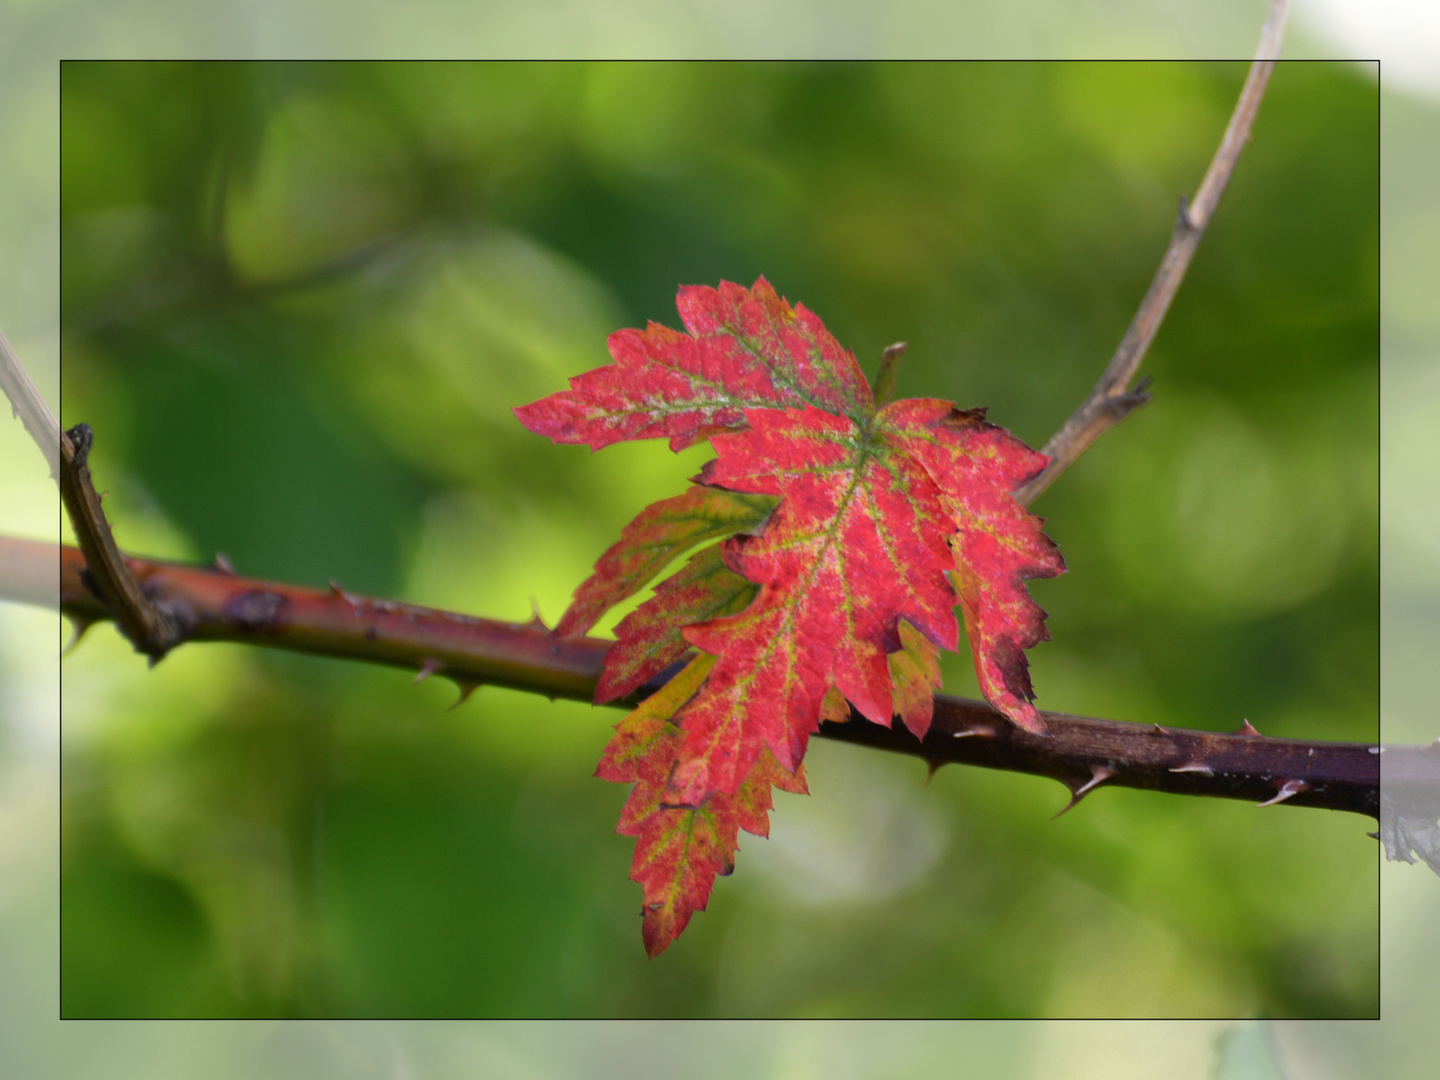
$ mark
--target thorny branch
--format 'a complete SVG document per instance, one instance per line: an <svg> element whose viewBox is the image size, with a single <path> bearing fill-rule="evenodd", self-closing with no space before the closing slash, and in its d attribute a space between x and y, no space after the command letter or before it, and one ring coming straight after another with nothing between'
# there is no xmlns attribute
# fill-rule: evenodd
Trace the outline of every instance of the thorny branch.
<svg viewBox="0 0 1440 1080"><path fill-rule="evenodd" d="M1021 506L1027 506L1106 431L1149 400L1147 379L1133 390L1128 388L1174 297L1244 147L1280 51L1289 0L1273 0L1257 53L1219 146L1193 200L1188 204L1182 195L1170 242L1149 288L1112 359L1092 391L1041 450L1052 459L1047 468L1014 493Z"/></svg>
<svg viewBox="0 0 1440 1080"><path fill-rule="evenodd" d="M1044 713L1051 735L1041 738L1019 730L986 703L937 695L931 730L922 743L901 726L886 729L853 714L849 723L821 725L820 736L921 757L934 767L953 762L1041 775L1058 780L1072 792L1071 805L1102 784L1168 792L1345 810L1379 817L1379 749L1368 745L1264 738L1247 725L1230 735ZM417 671L417 681L436 674L455 681L462 701L479 685L489 683L578 700L591 701L609 641L585 637L556 638L540 623L513 624L354 595L335 585L325 591L238 577L223 559L213 569L129 558L129 569L149 599L172 615L187 641L228 641L382 663ZM78 548L62 547L61 558L61 610L81 628L110 616L108 609L83 583L84 558ZM0 595L15 595L3 570L57 549L37 542L0 538ZM620 705L629 706L658 688L671 673L666 672ZM1440 778L1439 753L1430 774Z"/></svg>

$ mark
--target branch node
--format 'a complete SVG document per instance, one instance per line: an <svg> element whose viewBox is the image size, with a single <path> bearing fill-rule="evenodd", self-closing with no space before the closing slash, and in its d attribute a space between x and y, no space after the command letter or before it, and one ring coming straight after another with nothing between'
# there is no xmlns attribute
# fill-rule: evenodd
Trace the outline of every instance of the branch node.
<svg viewBox="0 0 1440 1080"><path fill-rule="evenodd" d="M1191 214L1186 196L1182 193L1179 198L1179 207L1175 226L1178 230L1197 231L1199 227Z"/></svg>

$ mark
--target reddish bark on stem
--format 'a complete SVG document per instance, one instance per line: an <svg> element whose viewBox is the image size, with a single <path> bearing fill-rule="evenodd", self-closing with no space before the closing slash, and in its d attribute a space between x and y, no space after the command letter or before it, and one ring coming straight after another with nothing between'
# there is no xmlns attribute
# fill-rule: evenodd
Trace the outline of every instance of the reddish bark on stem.
<svg viewBox="0 0 1440 1080"><path fill-rule="evenodd" d="M1380 756L1375 746L1261 737L1248 726L1228 735L1043 712L1050 735L1044 738L1019 730L985 703L937 695L932 723L923 742L899 724L883 727L852 713L849 723L823 723L820 736L917 756L934 764L959 763L1052 777L1075 793L1092 782L1100 769L1110 774L1083 794L1108 785L1266 803L1291 788L1283 803L1379 816ZM610 641L586 637L558 638L538 622L508 623L349 594L336 586L327 591L239 577L224 568L197 567L128 557L130 570L151 601L181 623L187 641L230 641L379 663L451 677L463 689L487 682L585 702L592 699ZM60 547L60 610L83 626L110 617L109 609L85 588L81 551ZM58 549L38 542L0 538L0 567L30 565ZM629 707L664 683L668 671L616 705Z"/></svg>

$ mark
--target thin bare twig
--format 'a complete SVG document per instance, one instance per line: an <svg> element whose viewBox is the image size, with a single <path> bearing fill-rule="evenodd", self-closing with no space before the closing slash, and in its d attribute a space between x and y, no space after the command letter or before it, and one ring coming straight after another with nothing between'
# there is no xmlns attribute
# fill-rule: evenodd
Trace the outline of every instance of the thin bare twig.
<svg viewBox="0 0 1440 1080"><path fill-rule="evenodd" d="M35 387L4 334L0 330L0 387L12 404L12 415L19 418L45 457L52 477L58 482L60 477L60 453L61 435L58 421Z"/></svg>
<svg viewBox="0 0 1440 1080"><path fill-rule="evenodd" d="M1101 785L1323 808L1379 815L1380 756L1367 745L1264 738L1247 724L1231 735L1044 713L1050 736L1036 737L1016 727L985 703L937 695L931 729L922 743L900 724L884 728L853 712L850 722L822 724L820 736L921 757L934 767L951 762L1048 776L1066 785L1074 803ZM129 566L149 597L185 628L187 641L227 641L388 664L417 672L417 681L435 674L455 681L463 700L478 684L493 683L558 697L591 701L610 640L554 636L539 621L513 624L354 595L334 585L326 591L238 577L226 564L203 568L129 558ZM62 611L82 626L109 617L109 609L82 585L84 558L76 548L60 548ZM24 564L24 556L6 557L5 548L43 548L54 555L54 546L0 537L0 597L17 595L4 578L5 566ZM630 706L662 685L671 672L664 672L619 705Z"/></svg>
<svg viewBox="0 0 1440 1080"><path fill-rule="evenodd" d="M1052 462L1041 472L1013 495L1022 506L1029 504L1106 431L1150 399L1144 386L1128 389L1184 277L1196 249L1250 135L1250 131L1280 51L1288 5L1287 0L1273 0L1257 53L1224 135L1192 203L1182 197L1172 237L1151 284L1113 358L1092 391L1042 449Z"/></svg>

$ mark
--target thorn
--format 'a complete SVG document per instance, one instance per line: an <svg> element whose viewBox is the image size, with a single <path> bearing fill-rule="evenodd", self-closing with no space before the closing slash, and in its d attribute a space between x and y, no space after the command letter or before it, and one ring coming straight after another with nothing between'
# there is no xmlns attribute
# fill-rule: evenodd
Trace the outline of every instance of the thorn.
<svg viewBox="0 0 1440 1080"><path fill-rule="evenodd" d="M1204 775L1213 775L1213 769L1208 765L1199 761L1190 761L1181 766L1172 768L1167 771L1174 773L1196 773Z"/></svg>
<svg viewBox="0 0 1440 1080"><path fill-rule="evenodd" d="M457 699L446 711L452 711L464 704L473 693L477 689L484 685L483 682L455 679L456 684L459 690L459 695Z"/></svg>
<svg viewBox="0 0 1440 1080"><path fill-rule="evenodd" d="M235 571L227 556L222 552L217 552L214 557L213 562L214 567L220 572L229 576L235 576Z"/></svg>
<svg viewBox="0 0 1440 1080"><path fill-rule="evenodd" d="M532 610L532 618L525 626L537 628L546 632L550 632L550 628L546 625L541 615L540 609L536 598L533 594L529 597Z"/></svg>
<svg viewBox="0 0 1440 1080"><path fill-rule="evenodd" d="M931 780L940 767L947 763L943 760L926 758L927 768L927 774L922 786L928 787Z"/></svg>
<svg viewBox="0 0 1440 1080"><path fill-rule="evenodd" d="M422 661L419 672L415 677L412 684L418 684L442 669L443 665L440 661L429 658Z"/></svg>
<svg viewBox="0 0 1440 1080"><path fill-rule="evenodd" d="M978 736L985 737L994 737L995 733L994 729L990 726L981 724L961 731L952 732L952 738L961 738Z"/></svg>
<svg viewBox="0 0 1440 1080"><path fill-rule="evenodd" d="M1163 735L1169 735L1170 733L1158 723L1154 723L1151 732L1152 734Z"/></svg>
<svg viewBox="0 0 1440 1080"><path fill-rule="evenodd" d="M1378 841L1380 839L1380 835L1378 831L1373 832L1367 832L1366 835Z"/></svg>
<svg viewBox="0 0 1440 1080"><path fill-rule="evenodd" d="M1277 804L1306 791L1310 790L1310 786L1306 781L1298 779L1292 779L1284 782L1276 796L1264 802L1257 804L1257 807L1264 807Z"/></svg>
<svg viewBox="0 0 1440 1080"><path fill-rule="evenodd" d="M1262 737L1260 732L1249 722L1247 718L1242 721L1242 727L1232 734L1247 737Z"/></svg>
<svg viewBox="0 0 1440 1080"><path fill-rule="evenodd" d="M1074 807L1091 791L1107 780L1117 775L1116 771L1104 766L1091 766L1092 778L1077 789L1072 789L1072 797L1069 803L1054 815L1052 816L1052 820L1056 819Z"/></svg>
<svg viewBox="0 0 1440 1080"><path fill-rule="evenodd" d="M71 617L72 634L68 642L64 647L60 655L63 660L78 644L88 629L95 624L98 620Z"/></svg>
<svg viewBox="0 0 1440 1080"><path fill-rule="evenodd" d="M348 603L353 607L357 608L361 606L361 598L347 592L340 587L333 578L328 581L332 594L342 599Z"/></svg>

